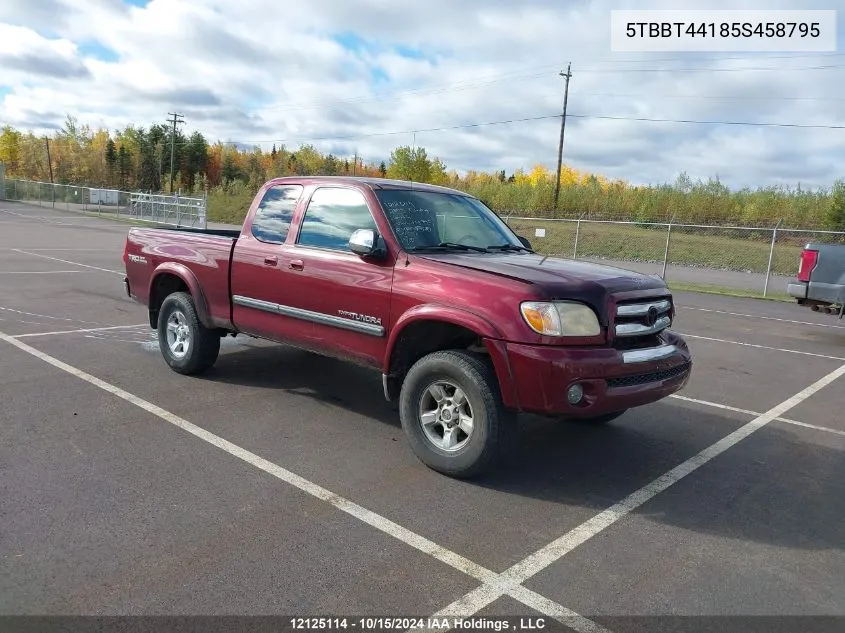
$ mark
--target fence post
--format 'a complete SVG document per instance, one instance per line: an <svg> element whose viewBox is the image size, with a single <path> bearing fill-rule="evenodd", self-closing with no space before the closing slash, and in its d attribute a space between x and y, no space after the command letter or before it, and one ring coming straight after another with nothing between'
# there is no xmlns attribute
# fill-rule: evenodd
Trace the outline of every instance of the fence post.
<svg viewBox="0 0 845 633"><path fill-rule="evenodd" d="M574 244L573 255L573 259L577 259L577 251L580 233L581 220L586 213L582 213L579 217L576 223L576 232Z"/></svg>
<svg viewBox="0 0 845 633"><path fill-rule="evenodd" d="M773 234L769 256L763 292L763 298L767 297L767 293L773 260L773 255L777 237L778 229L783 221L781 217L773 230Z"/></svg>
<svg viewBox="0 0 845 633"><path fill-rule="evenodd" d="M668 256L671 236L672 229L672 225L673 217L669 224L667 232L667 236L665 245L664 256L664 260L662 269L661 278L665 280L668 260Z"/></svg>

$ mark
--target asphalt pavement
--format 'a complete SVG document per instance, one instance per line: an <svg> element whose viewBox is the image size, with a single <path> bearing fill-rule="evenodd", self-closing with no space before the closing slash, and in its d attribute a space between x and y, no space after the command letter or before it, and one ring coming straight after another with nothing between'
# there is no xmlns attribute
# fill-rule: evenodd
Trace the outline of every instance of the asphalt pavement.
<svg viewBox="0 0 845 633"><path fill-rule="evenodd" d="M678 291L675 329L688 337L695 363L690 385L676 397L636 409L603 428L521 415L512 455L500 471L475 481L455 481L427 469L413 456L402 434L395 405L383 401L379 374L295 349L242 337L225 339L216 367L201 377L183 377L165 367L143 307L126 297L122 283L125 222L0 201L0 609L0 615L131 615L430 616L437 614L531 616L561 621L575 631L680 630L726 626L726 616L746 616L738 630L817 629L845 624L845 426L841 398L845 360L845 322L790 304Z"/></svg>

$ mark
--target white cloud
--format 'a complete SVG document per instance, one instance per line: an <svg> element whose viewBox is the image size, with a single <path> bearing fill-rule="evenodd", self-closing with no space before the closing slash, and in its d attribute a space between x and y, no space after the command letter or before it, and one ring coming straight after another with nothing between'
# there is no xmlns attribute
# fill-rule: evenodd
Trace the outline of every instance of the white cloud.
<svg viewBox="0 0 845 633"><path fill-rule="evenodd" d="M572 60L569 111L573 115L810 124L844 124L841 105L845 100L845 68L809 69L815 66L845 66L845 56L718 54L613 54L608 45L611 8L703 8L702 0L646 3L576 0L489 1L484 3L446 1L324 0L280 5L270 0L244 0L234 3L193 0L152 0L144 9L116 0L43 0L29 3L5 3L0 9L0 85L12 90L0 99L0 122L45 131L73 113L81 122L113 128L164 122L169 111L185 114L187 132L198 128L211 140L296 144L324 137L359 136L313 142L321 148L350 156L357 150L367 160L384 160L395 145L418 143L456 169L508 170L540 163L554 167L559 129L555 119L437 132L378 136L382 133L559 114L564 83L558 72ZM635 182L667 182L686 170L694 179L718 175L729 186L780 184L827 185L845 173L844 131L669 123L572 117L567 123L565 161L572 166ZM97 60L79 50L93 43L115 53L115 61ZM784 0L747 8L795 8ZM737 8L738 2L720 2L712 7ZM805 8L832 8L809 2ZM691 67L711 70L685 73Z"/></svg>

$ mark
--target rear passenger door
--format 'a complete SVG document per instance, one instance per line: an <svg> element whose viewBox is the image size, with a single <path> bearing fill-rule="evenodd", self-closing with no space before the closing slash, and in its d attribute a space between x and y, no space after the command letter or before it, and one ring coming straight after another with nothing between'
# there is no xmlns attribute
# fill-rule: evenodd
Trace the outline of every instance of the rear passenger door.
<svg viewBox="0 0 845 633"><path fill-rule="evenodd" d="M285 243L291 241L290 230L296 208L304 189L303 185L286 183L267 187L256 209L249 227L245 226L235 246L232 262L232 277L231 282L234 324L242 332L279 340L297 339L297 324L280 318L275 306L288 298L284 286L286 282L286 265L285 250L292 248Z"/></svg>
<svg viewBox="0 0 845 633"><path fill-rule="evenodd" d="M292 318L309 322L314 326L309 332L310 346L335 355L345 356L379 368L385 353L394 259L387 251L383 259L363 258L350 250L348 244L350 238L357 229L377 229L376 222L363 192L355 187L332 186L317 186L307 203L291 253L282 303L294 309L287 312Z"/></svg>

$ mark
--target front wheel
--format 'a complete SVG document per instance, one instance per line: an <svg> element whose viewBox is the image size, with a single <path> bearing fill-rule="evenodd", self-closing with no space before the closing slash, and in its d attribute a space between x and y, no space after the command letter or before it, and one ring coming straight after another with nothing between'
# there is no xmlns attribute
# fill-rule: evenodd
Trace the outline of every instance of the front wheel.
<svg viewBox="0 0 845 633"><path fill-rule="evenodd" d="M205 327L198 318L194 302L190 294L183 292L177 292L166 297L160 308L158 318L158 337L160 350L167 364L176 372L187 375L194 375L202 373L214 365L218 356L220 347L220 337L217 331Z"/></svg>
<svg viewBox="0 0 845 633"><path fill-rule="evenodd" d="M513 414L503 406L495 374L489 361L463 351L450 350L435 352L424 357L414 364L403 381L399 404L402 426L413 451L422 462L434 470L454 478L465 478L479 475L502 456L507 433L513 425Z"/></svg>

